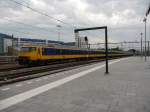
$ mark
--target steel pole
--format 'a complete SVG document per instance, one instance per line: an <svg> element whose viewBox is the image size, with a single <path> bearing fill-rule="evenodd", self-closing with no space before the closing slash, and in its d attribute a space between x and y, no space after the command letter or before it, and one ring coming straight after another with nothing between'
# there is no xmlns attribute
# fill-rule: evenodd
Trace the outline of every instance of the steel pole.
<svg viewBox="0 0 150 112"><path fill-rule="evenodd" d="M60 27L58 30L58 41L60 41Z"/></svg>
<svg viewBox="0 0 150 112"><path fill-rule="evenodd" d="M148 41L148 57L150 55L149 52L149 43L150 41Z"/></svg>
<svg viewBox="0 0 150 112"><path fill-rule="evenodd" d="M61 25L57 25L58 29L58 41L60 41L60 33Z"/></svg>
<svg viewBox="0 0 150 112"><path fill-rule="evenodd" d="M142 44L142 37L143 33L141 33L141 58L143 55Z"/></svg>
<svg viewBox="0 0 150 112"><path fill-rule="evenodd" d="M95 27L87 28L79 29L75 29L74 32L77 33L79 31L92 30L101 29L105 29L105 51L106 65L106 69L105 73L108 74L109 73L108 70L108 40L107 35L108 37L107 32L107 26L103 26L101 27Z"/></svg>
<svg viewBox="0 0 150 112"><path fill-rule="evenodd" d="M144 21L145 23L145 63L147 60L147 55L146 42L146 17Z"/></svg>
<svg viewBox="0 0 150 112"><path fill-rule="evenodd" d="M14 37L12 33L12 54L14 57Z"/></svg>
<svg viewBox="0 0 150 112"><path fill-rule="evenodd" d="M105 51L106 63L106 72L104 73L108 74L109 73L108 68L108 39L107 35L108 37L107 32L107 26L105 29Z"/></svg>

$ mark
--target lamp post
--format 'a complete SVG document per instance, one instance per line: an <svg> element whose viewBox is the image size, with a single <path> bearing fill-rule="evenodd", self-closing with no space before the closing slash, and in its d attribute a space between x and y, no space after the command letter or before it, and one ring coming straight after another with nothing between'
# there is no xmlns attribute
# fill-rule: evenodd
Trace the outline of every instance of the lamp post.
<svg viewBox="0 0 150 112"><path fill-rule="evenodd" d="M150 56L149 51L150 50L149 47L150 47L149 44L150 41L148 41L148 58Z"/></svg>
<svg viewBox="0 0 150 112"><path fill-rule="evenodd" d="M141 37L141 58L143 55L142 44L142 37L143 33L140 33Z"/></svg>
<svg viewBox="0 0 150 112"><path fill-rule="evenodd" d="M145 24L145 62L147 61L147 57L146 59L147 54L146 43L146 22L147 18L145 16L143 21Z"/></svg>
<svg viewBox="0 0 150 112"><path fill-rule="evenodd" d="M58 41L60 41L60 30L62 26L61 25L57 25L58 31Z"/></svg>
<svg viewBox="0 0 150 112"><path fill-rule="evenodd" d="M14 57L14 35L12 33L12 54Z"/></svg>

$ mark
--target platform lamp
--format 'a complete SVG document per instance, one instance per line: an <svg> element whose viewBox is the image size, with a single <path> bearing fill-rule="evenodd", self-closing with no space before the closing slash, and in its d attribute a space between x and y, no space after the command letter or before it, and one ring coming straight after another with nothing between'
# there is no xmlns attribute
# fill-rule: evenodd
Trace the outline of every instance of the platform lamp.
<svg viewBox="0 0 150 112"><path fill-rule="evenodd" d="M60 25L55 26L58 28L58 41L60 41L60 30L62 26Z"/></svg>
<svg viewBox="0 0 150 112"><path fill-rule="evenodd" d="M141 37L141 58L143 55L143 51L142 46L143 38L142 37L143 33L142 32L140 33Z"/></svg>
<svg viewBox="0 0 150 112"><path fill-rule="evenodd" d="M146 23L147 19L148 18L144 17L143 21L145 24L145 63L147 60L147 54L146 43L147 39L146 41Z"/></svg>
<svg viewBox="0 0 150 112"><path fill-rule="evenodd" d="M143 21L145 24L145 61L147 61L146 55L147 56L146 43L146 26L147 18L150 12L150 2L149 5L144 18Z"/></svg>
<svg viewBox="0 0 150 112"><path fill-rule="evenodd" d="M12 54L14 57L14 35L12 33Z"/></svg>
<svg viewBox="0 0 150 112"><path fill-rule="evenodd" d="M146 19L150 13L150 3L149 1L149 5L145 15L146 15ZM148 57L149 55L149 40L148 42ZM146 20L145 23L146 25ZM145 35L146 35L146 34L145 33Z"/></svg>

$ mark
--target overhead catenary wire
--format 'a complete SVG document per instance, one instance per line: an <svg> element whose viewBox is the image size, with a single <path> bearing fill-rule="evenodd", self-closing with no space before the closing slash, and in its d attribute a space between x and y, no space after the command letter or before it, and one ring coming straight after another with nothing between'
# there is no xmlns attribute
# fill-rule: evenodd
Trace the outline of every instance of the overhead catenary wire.
<svg viewBox="0 0 150 112"><path fill-rule="evenodd" d="M9 0L17 4L27 8L37 13L47 17L53 20L55 20L63 24L71 26L73 28L75 28L75 26L69 23L63 21L54 17L47 14L48 13L43 12L31 7L31 5L30 7L28 3L28 6L26 2L26 4L19 2L15 0ZM89 31L88 34L91 34ZM96 37L95 33L94 36ZM30 26L32 26L31 24ZM20 23L20 22L19 21L19 23ZM24 25L25 25L25 24L24 23ZM87 25L87 24L86 23L86 25ZM88 26L89 26L89 25L88 24ZM92 33L92 35L93 35L93 34Z"/></svg>
<svg viewBox="0 0 150 112"><path fill-rule="evenodd" d="M50 30L43 28L39 27L29 24L24 23L19 21L14 20L5 18L0 18L2 20L8 20L6 21L12 22L23 25L34 28L36 28L40 29L44 31L56 33L58 32Z"/></svg>
<svg viewBox="0 0 150 112"><path fill-rule="evenodd" d="M29 2L22 0L21 2L26 3L24 4L29 5Z"/></svg>
<svg viewBox="0 0 150 112"><path fill-rule="evenodd" d="M49 18L57 21L63 24L68 25L73 28L77 28L75 26L71 24L58 19L45 13L45 12L40 11L29 6L23 4L19 2L14 0L9 0L17 4L27 8L35 12L40 14Z"/></svg>
<svg viewBox="0 0 150 112"><path fill-rule="evenodd" d="M44 31L48 33L52 32L53 33L59 33L56 31L54 31L43 28L39 27L29 24L28 24L18 21L5 18L0 18L1 20L5 20L10 22L19 24L27 26L33 28L38 28L40 30ZM68 33L65 33L63 32L64 35L69 36ZM19 30L20 30L20 29L19 28ZM41 35L41 34L40 33L40 35Z"/></svg>
<svg viewBox="0 0 150 112"><path fill-rule="evenodd" d="M10 32L12 31L15 32L27 35L33 36L37 36L48 37L48 36L43 35L31 32L27 32L15 30L14 29L10 31L9 29L9 33ZM2 29L1 27L1 30L5 29L4 30L6 29L4 28ZM8 32L8 31L7 30L7 32Z"/></svg>
<svg viewBox="0 0 150 112"><path fill-rule="evenodd" d="M38 27L33 25L28 24L18 21L5 18L0 19L3 20L8 20L6 21L14 22L18 24L25 25L29 27L36 28L38 28L44 31L48 32L59 33L57 31L53 31L43 28ZM36 33L32 32L33 33L29 32L21 32L23 31L19 32L20 33L26 34L35 35L35 33L37 37L38 36L41 36L41 34L37 34ZM95 37L100 36L87 31L86 33L90 36L88 37L93 37L94 36ZM64 35L69 36L68 34L63 32ZM49 37L47 36L43 36L42 34L42 37ZM19 30L20 30L20 29L19 28ZM13 31L14 31L14 30L13 29ZM15 32L16 32L16 31L15 30Z"/></svg>
<svg viewBox="0 0 150 112"><path fill-rule="evenodd" d="M31 36L37 37L38 36L39 38L39 35L42 39L42 37L46 38L50 38L49 37L48 35L38 34L40 33L31 32L19 31L21 29L17 30L13 29L9 30L7 29L7 32L10 32L8 33L12 32L17 32L17 33L26 35ZM0 28L0 30L6 30L5 28ZM12 34L13 33L11 33L11 34ZM56 35L57 35L57 34L56 33ZM68 36L69 36L69 35L68 34Z"/></svg>

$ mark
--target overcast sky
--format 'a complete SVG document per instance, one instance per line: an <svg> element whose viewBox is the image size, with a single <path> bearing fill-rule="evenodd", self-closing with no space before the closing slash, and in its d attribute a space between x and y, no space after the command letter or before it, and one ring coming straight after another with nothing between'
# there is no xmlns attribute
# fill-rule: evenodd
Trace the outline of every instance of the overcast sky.
<svg viewBox="0 0 150 112"><path fill-rule="evenodd" d="M15 3L11 0L0 0L0 33L13 34L18 37L45 39L54 40L58 40L58 29L57 25L61 25L60 31L61 35L60 40L65 41L74 41L74 26L78 28L92 27L97 26L108 26L108 34L110 42L131 41L140 40L140 32L144 32L144 24L142 21L149 4L150 0L14 0L16 1L37 10L47 14L52 17L52 19L37 13L25 7L19 5ZM82 36L88 36L91 43L102 42L104 37L104 31L87 31L80 34ZM150 41L150 15L147 21L147 37ZM54 19L58 19L62 21L67 24L64 24ZM19 24L21 23L27 24L28 25Z"/></svg>

